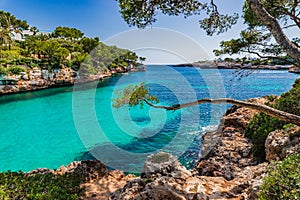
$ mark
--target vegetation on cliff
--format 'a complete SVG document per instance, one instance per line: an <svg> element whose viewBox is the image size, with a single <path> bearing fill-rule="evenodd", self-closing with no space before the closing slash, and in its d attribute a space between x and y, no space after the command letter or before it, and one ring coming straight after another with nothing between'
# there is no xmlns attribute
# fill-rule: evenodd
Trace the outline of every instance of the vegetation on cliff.
<svg viewBox="0 0 300 200"><path fill-rule="evenodd" d="M135 53L128 50L118 48L114 46L108 46L101 42L98 37L92 38L87 37L79 30L75 28L63 27L58 27L51 33L41 32L35 27L29 26L26 21L17 19L16 17L8 12L0 11L0 75L13 74L18 74L22 71L28 71L28 69L36 67L52 71L55 69L67 68L71 68L74 70L78 70L81 64L85 59L85 70L89 73L93 74L101 69L104 72L118 68L116 67L126 68L131 64L135 65L139 59L142 60L145 58L139 58Z"/></svg>
<svg viewBox="0 0 300 200"><path fill-rule="evenodd" d="M80 187L80 178L78 174L72 173L67 173L63 175L56 175L51 173L31 175L25 173L17 172L4 172L0 174L0 199L8 200L9 199L50 199L72 200L78 199L84 195L84 189Z"/></svg>
<svg viewBox="0 0 300 200"><path fill-rule="evenodd" d="M265 161L265 141L269 133L275 130L279 129L283 129L288 123L280 120L277 118L272 117L263 113L259 113L251 121L248 126L246 130L246 136L250 138L253 145L253 152L254 156L258 158L259 161ZM282 94L278 99L270 97L268 105L279 110L300 116L300 79L297 79L294 84L291 90L287 92Z"/></svg>
<svg viewBox="0 0 300 200"><path fill-rule="evenodd" d="M268 176L264 178L264 183L261 188L261 192L259 194L259 200L280 199L300 199L300 154L296 154L287 158L283 161L271 166L268 171Z"/></svg>

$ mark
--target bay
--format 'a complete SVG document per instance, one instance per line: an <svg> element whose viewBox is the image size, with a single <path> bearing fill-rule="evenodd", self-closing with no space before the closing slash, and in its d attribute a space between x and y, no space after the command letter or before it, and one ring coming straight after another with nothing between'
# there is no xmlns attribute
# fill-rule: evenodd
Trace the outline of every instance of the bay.
<svg viewBox="0 0 300 200"><path fill-rule="evenodd" d="M38 168L47 168L54 169L76 160L91 159L96 157L105 162L108 167L120 169L130 172L139 172L147 155L160 151L167 151L177 156L182 163L189 168L193 167L196 163L201 146L201 136L205 131L213 129L217 126L221 117L229 105L215 105L205 104L180 110L175 112L167 112L163 110L149 108L148 106L131 108L123 108L117 109L112 107L112 99L116 98L114 92L125 87L129 84L137 84L145 81L150 87L151 92L159 97L161 105L168 105L187 102L202 98L220 98L227 97L241 100L273 94L278 95L290 89L294 81L299 75L278 70L274 71L268 70L255 71L249 75L240 79L235 70L197 69L188 67L148 66L146 72L136 72L115 76L98 83L93 83L71 87L56 88L39 91L0 97L0 156L1 162L0 171L28 171ZM245 75L250 71L244 71Z"/></svg>

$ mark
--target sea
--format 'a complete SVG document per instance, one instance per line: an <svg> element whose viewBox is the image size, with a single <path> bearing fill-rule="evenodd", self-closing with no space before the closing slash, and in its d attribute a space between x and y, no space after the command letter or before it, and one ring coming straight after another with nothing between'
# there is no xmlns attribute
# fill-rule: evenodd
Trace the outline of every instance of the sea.
<svg viewBox="0 0 300 200"><path fill-rule="evenodd" d="M151 94L158 97L159 101L157 105L168 106L190 102L203 98L232 98L243 100L270 95L279 95L289 90L299 75L282 70L245 70L223 69L202 69L190 67L176 67L165 65L147 66L146 72L136 72L120 74L100 81L86 84L77 84L72 87L63 87L3 96L0 97L0 171L22 171L26 172L39 168L56 169L63 165L67 165L74 161L78 161L90 159L99 159L110 169L118 169L130 173L140 173L148 155L162 151L170 153L176 157L186 168L193 168L197 163L201 152L202 136L205 132L216 130L222 116L231 105L224 104L214 105L206 103L181 109L176 111L168 111L163 109L153 108L144 104L133 107L124 106L119 108L114 108L114 102L125 87L138 85L144 83Z"/></svg>

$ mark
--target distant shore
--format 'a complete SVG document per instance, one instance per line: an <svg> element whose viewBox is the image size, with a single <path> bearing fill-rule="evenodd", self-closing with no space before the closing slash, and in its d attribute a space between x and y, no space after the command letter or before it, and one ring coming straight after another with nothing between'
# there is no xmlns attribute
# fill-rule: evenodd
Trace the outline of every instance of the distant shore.
<svg viewBox="0 0 300 200"><path fill-rule="evenodd" d="M300 73L300 70L295 67L296 66L290 65L257 65L245 64L226 62L209 62L205 63L182 63L184 64L171 65L174 67L194 67L204 69L240 69L259 70L284 70L288 71L292 73Z"/></svg>

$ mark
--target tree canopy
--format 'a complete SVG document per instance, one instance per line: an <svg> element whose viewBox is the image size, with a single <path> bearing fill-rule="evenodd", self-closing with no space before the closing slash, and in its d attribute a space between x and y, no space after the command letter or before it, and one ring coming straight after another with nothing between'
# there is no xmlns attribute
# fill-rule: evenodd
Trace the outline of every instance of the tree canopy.
<svg viewBox="0 0 300 200"><path fill-rule="evenodd" d="M86 37L83 32L75 28L65 27L58 26L52 33L47 33L39 32L38 28L33 26L29 26L25 20L18 19L13 15L4 11L0 11L0 74L6 74L16 71L12 70L12 66L17 66L38 67L50 70L65 67L70 67L75 70L78 70L82 66L84 73L88 75L97 73L101 71L113 70L119 67L127 68L131 64L136 64L139 58L135 53L128 50L118 48L114 46L109 46L102 43L98 37L92 38ZM32 33L20 40L16 40L15 34L22 34L24 30L28 30Z"/></svg>
<svg viewBox="0 0 300 200"><path fill-rule="evenodd" d="M242 31L241 38L221 42L221 49L214 52L218 55L225 54L250 53L263 58L286 57L287 54L291 59L289 61L298 66L300 65L300 50L298 38L290 38L286 35L285 31L293 28L300 29L300 20L299 16L300 12L300 0L245 0L243 8L243 14L244 22L248 26L246 30ZM121 13L124 19L129 25L143 28L154 23L157 19L156 16L160 13L167 15L176 16L180 15L187 17L194 15L201 15L202 18L199 21L200 27L207 31L207 35L219 34L224 32L231 28L237 21L238 17L238 13L224 14L219 12L217 3L213 0L208 1L202 0L182 0L184 1L174 0L171 1L167 0L153 1L143 0L118 0Z"/></svg>
<svg viewBox="0 0 300 200"><path fill-rule="evenodd" d="M54 30L53 35L55 37L65 38L72 39L78 39L80 38L85 34L83 33L79 30L75 28L64 27L60 27L60 26L58 27Z"/></svg>

